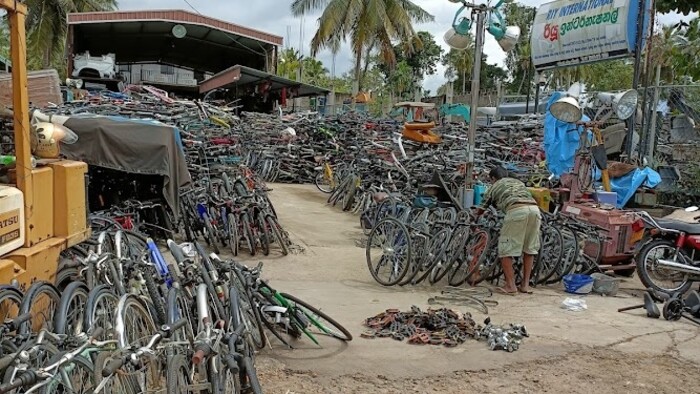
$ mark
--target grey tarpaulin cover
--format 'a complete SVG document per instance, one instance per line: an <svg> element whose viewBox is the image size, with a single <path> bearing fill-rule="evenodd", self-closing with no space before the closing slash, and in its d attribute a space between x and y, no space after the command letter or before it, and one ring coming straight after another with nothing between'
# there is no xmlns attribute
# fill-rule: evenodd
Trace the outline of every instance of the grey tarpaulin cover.
<svg viewBox="0 0 700 394"><path fill-rule="evenodd" d="M88 115L71 117L63 124L78 135L78 141L73 145L61 144L61 153L69 159L83 161L88 164L132 173L164 176L163 195L176 217L179 217L179 188L191 182L180 140L178 131L174 128L155 121L134 120L125 118Z"/></svg>

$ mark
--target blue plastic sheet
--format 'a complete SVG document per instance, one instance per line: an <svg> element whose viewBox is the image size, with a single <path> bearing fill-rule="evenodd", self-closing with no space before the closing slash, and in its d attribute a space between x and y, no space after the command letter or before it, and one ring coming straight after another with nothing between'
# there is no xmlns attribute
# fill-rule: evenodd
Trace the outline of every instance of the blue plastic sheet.
<svg viewBox="0 0 700 394"><path fill-rule="evenodd" d="M573 124L560 121L555 118L549 111L552 104L562 97L561 92L555 92L550 98L547 104L544 126L544 149L546 158L547 166L550 172L557 177L558 177L574 168L575 155L579 145L580 133L583 129L580 125L578 128ZM584 115L582 121L589 121L588 117Z"/></svg>
<svg viewBox="0 0 700 394"><path fill-rule="evenodd" d="M615 178L611 178L611 191L616 192L617 194L617 203L616 207L619 209L623 209L627 202L632 198L639 187L642 186L649 188L655 188L661 181L661 177L659 173L650 168L647 167L643 169L637 169L621 177ZM596 167L595 172L596 179L600 179L600 172Z"/></svg>

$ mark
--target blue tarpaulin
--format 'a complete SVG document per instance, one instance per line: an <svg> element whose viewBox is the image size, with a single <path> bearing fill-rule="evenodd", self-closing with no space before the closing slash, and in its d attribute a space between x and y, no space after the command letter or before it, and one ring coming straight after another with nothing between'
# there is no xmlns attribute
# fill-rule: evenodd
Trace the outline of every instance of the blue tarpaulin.
<svg viewBox="0 0 700 394"><path fill-rule="evenodd" d="M611 178L611 191L616 192L617 194L617 203L616 207L619 209L623 209L626 204L634 195L637 189L641 186L649 188L654 188L661 182L661 178L660 174L649 167L642 169L637 169L621 177L615 178ZM600 179L600 172L596 167L596 179Z"/></svg>
<svg viewBox="0 0 700 394"><path fill-rule="evenodd" d="M579 145L580 133L584 129L580 125L576 131L576 125L557 120L549 111L552 104L561 98L562 94L559 92L554 92L550 98L547 104L544 126L544 149L546 157L547 166L550 172L557 177L573 169L575 155ZM588 117L584 115L582 121L589 121Z"/></svg>

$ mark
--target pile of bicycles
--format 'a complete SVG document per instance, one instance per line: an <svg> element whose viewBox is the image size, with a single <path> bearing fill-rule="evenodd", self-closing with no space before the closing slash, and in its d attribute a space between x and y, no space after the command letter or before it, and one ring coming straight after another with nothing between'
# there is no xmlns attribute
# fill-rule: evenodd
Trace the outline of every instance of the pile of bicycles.
<svg viewBox="0 0 700 394"><path fill-rule="evenodd" d="M353 338L345 328L317 308L294 296L277 291L261 278L262 264L251 269L232 260L223 260L197 242L180 244L168 239L166 257L154 241L140 233L123 229L119 223L102 216L92 223L95 235L92 239L62 253L56 285L46 282L36 282L24 291L12 285L0 286L0 339L2 346L0 356L0 392L91 393L133 393L154 392L171 393L210 392L217 393L262 392L255 368L255 352L269 344L293 347L304 337L319 345L322 336L348 341Z"/></svg>
<svg viewBox="0 0 700 394"><path fill-rule="evenodd" d="M411 203L392 195L362 214L361 224L368 238L366 245L366 258L369 271L375 281L385 286L402 285L414 285L424 282L435 284L445 280L452 286L475 285L483 281L497 283L502 277L497 251L499 233L504 216L491 208L479 217L469 210L458 211L454 208L414 208ZM568 273L591 273L597 271L605 238L600 229L561 213L544 213L540 232L541 248L533 267L531 285L558 283ZM514 264L519 275L522 262L517 259Z"/></svg>

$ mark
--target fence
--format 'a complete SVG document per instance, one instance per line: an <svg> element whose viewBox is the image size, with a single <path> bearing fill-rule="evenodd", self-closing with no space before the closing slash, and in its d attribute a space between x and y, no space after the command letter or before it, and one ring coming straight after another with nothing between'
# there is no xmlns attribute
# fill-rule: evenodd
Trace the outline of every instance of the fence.
<svg viewBox="0 0 700 394"><path fill-rule="evenodd" d="M688 85L651 86L639 90L639 98L643 114L640 131L641 139L640 153L661 173L663 179L668 175L670 180L661 184L661 202L671 205L683 206L689 204L700 195L700 84ZM673 178L678 178L676 183Z"/></svg>

